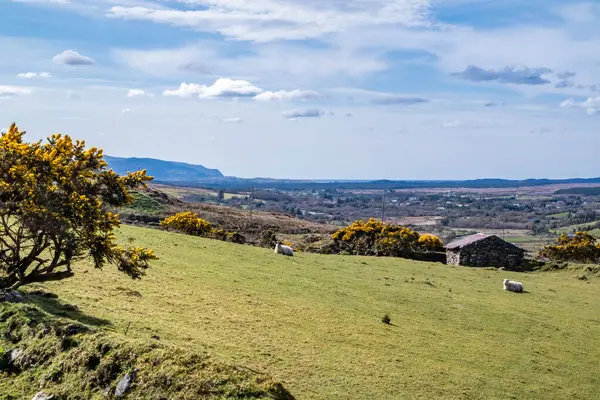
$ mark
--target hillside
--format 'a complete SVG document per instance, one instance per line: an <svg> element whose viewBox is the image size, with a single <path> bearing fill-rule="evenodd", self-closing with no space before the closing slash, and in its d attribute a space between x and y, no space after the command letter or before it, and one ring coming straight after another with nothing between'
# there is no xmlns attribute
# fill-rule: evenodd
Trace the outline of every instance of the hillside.
<svg viewBox="0 0 600 400"><path fill-rule="evenodd" d="M253 372L245 368L226 365L203 353L197 353L161 343L158 337L145 339L129 340L122 335L93 327L109 322L83 316L72 308L63 314L63 318L57 318L34 304L45 298L42 308L49 306L48 293L27 295L30 304L0 304L0 346L0 398L5 399L60 399L64 400L117 397L155 399L225 399L234 398L284 400L293 399L283 387L267 376Z"/></svg>
<svg viewBox="0 0 600 400"><path fill-rule="evenodd" d="M406 260L300 254L293 258L278 257L271 250L231 244L142 228L122 227L121 238L135 237L139 245L153 247L160 258L142 281L134 282L108 267L101 272L82 265L73 280L48 284L46 288L60 295L60 301L78 305L82 314L110 321L112 330L123 332L128 328L128 338L144 340L158 334L162 342L200 351L207 350L228 362L271 374L298 399L335 399L358 398L381 399L420 399L443 398L461 399L510 398L544 399L553 398L585 399L600 398L600 359L599 278L591 276L585 281L574 278L581 273L571 270L517 274L492 270L461 268ZM522 280L528 293L519 295L502 291L502 278ZM380 316L389 311L392 325L382 324ZM56 302L40 303L48 310L57 310Z"/></svg>
<svg viewBox="0 0 600 400"><path fill-rule="evenodd" d="M130 172L138 170L146 169L149 175L154 176L155 180L172 182L200 180L206 178L223 177L223 175L218 169L209 169L201 165L196 165L179 162L170 161L148 158L124 158L105 156L105 159L111 168L121 175Z"/></svg>
<svg viewBox="0 0 600 400"><path fill-rule="evenodd" d="M129 207L112 210L118 213L124 223L139 225L158 226L161 219L183 211L192 211L221 229L241 233L246 238L247 243L258 244L262 232L268 229L273 229L282 238L293 240L295 245L305 249L311 247L316 251L323 244L320 240L327 240L338 227L304 220L280 213L259 211L253 210L252 214L246 209L207 203L190 203L180 200L176 189L165 190L154 185L150 188L134 192L135 201Z"/></svg>
<svg viewBox="0 0 600 400"><path fill-rule="evenodd" d="M600 187L573 187L575 188L561 189L556 191L555 194L560 195L560 194L571 195L579 195L592 196L596 196L600 195Z"/></svg>

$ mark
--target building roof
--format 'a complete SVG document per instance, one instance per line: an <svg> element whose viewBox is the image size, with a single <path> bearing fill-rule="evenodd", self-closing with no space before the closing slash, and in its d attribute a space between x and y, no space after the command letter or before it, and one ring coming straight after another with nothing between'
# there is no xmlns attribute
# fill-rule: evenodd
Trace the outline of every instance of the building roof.
<svg viewBox="0 0 600 400"><path fill-rule="evenodd" d="M447 249L452 250L459 249L463 247L479 241L489 237L484 234L479 233L472 235L463 237L453 241L445 246Z"/></svg>
<svg viewBox="0 0 600 400"><path fill-rule="evenodd" d="M510 246L520 250L520 251L524 252L526 251L513 243L507 242L500 238L494 235L488 236L482 233L478 233L476 234L460 238L446 245L445 248L448 250L456 250L461 249L464 247L488 238L495 238L500 241L504 242L508 246Z"/></svg>

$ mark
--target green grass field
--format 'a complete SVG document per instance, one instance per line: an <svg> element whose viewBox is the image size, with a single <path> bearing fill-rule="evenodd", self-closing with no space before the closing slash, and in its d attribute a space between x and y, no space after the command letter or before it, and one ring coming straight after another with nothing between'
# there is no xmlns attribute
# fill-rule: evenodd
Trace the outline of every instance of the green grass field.
<svg viewBox="0 0 600 400"><path fill-rule="evenodd" d="M483 269L460 268L405 260L299 254L294 259L276 255L270 250L139 228L123 227L120 236L137 238L137 244L152 247L161 258L141 281L134 282L108 267L101 272L82 264L75 279L45 285L60 296L60 301L79 305L83 321L123 333L129 325L128 336L137 339L160 335L161 341L191 350L207 351L218 359L272 375L299 399L600 399L600 279L578 280L574 270L522 274ZM502 291L502 278L521 279L528 293L514 294ZM49 299L39 304L51 313L61 309L55 300ZM392 325L383 324L380 317L389 311Z"/></svg>
<svg viewBox="0 0 600 400"><path fill-rule="evenodd" d="M558 234L566 233L570 233L586 227L597 223L600 222L600 221L593 221L591 222L561 227L556 229L553 229L552 232ZM599 231L599 229L594 229L595 232ZM589 230L588 233L593 234Z"/></svg>

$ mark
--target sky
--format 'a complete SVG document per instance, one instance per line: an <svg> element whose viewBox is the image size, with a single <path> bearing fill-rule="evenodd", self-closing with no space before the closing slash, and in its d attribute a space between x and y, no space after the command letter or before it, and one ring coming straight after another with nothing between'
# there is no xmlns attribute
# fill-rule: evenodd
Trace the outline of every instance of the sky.
<svg viewBox="0 0 600 400"><path fill-rule="evenodd" d="M219 169L227 176L309 179L390 179L559 178L600 177L600 2L567 0L43 0L0 0L0 50L0 129L16 122L32 142L58 132L70 135L113 156L155 158L193 163Z"/></svg>

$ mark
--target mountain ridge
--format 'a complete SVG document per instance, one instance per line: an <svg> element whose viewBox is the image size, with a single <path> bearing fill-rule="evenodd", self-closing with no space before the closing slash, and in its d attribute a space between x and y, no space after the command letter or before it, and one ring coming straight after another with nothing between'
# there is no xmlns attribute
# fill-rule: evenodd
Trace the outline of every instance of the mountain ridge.
<svg viewBox="0 0 600 400"><path fill-rule="evenodd" d="M280 179L263 177L259 178L242 178L223 175L219 169L212 169L199 165L175 161L169 161L151 158L132 157L128 158L104 156L110 167L120 174L146 168L148 174L154 177L154 183L174 184L185 186L198 186L220 188L248 188L252 186L259 188L272 187L282 189L391 189L410 189L443 188L453 189L460 188L487 188L532 187L557 184L600 184L600 177L592 178L570 178L564 179L532 178L520 180L516 180L497 178L485 178L466 180L400 180L378 179L369 180L359 179L355 180L347 179Z"/></svg>
<svg viewBox="0 0 600 400"><path fill-rule="evenodd" d="M152 158L127 157L129 158L120 157L106 156L104 158L112 169L119 174L145 169L150 176L154 176L155 180L174 182L185 181L194 181L207 178L220 178L225 176L217 169L211 169L201 165L187 163L175 161L170 161Z"/></svg>

